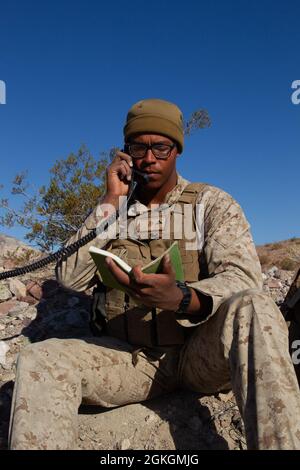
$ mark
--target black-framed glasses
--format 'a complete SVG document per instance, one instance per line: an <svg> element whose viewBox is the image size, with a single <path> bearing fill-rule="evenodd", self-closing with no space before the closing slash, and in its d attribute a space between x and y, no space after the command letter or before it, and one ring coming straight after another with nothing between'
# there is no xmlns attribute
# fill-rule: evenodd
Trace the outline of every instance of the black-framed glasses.
<svg viewBox="0 0 300 470"><path fill-rule="evenodd" d="M173 149L175 148L176 144L162 144L156 143L149 145L142 143L131 143L127 145L128 151L132 158L138 159L146 156L148 150L150 149L155 157L158 159L167 159L170 155Z"/></svg>

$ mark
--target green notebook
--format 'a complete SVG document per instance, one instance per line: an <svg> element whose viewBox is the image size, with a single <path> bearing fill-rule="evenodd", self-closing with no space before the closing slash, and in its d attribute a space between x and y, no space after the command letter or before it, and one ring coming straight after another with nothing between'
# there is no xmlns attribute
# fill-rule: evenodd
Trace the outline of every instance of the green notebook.
<svg viewBox="0 0 300 470"><path fill-rule="evenodd" d="M96 265L102 281L106 286L124 291L127 290L114 278L105 262L105 258L109 257L114 260L121 269L130 275L132 268L123 260L118 256L108 251L92 246L89 248L89 252ZM169 254L172 266L175 273L176 280L180 281L184 281L184 274L178 244L176 240L163 254L146 265L142 267L142 271L147 274L154 273L160 273L162 270L162 259L164 255Z"/></svg>

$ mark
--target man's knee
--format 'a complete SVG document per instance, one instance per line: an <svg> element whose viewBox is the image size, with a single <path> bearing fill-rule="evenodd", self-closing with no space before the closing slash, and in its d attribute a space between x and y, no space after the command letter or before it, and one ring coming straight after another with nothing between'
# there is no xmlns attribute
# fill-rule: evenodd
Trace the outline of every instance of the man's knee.
<svg viewBox="0 0 300 470"><path fill-rule="evenodd" d="M248 289L235 294L222 305L223 313L225 317L224 330L228 329L240 335L247 330L249 334L255 331L257 326L264 334L275 335L285 344L287 340L287 336L288 332L286 323L279 309L271 297L266 293L257 289Z"/></svg>
<svg viewBox="0 0 300 470"><path fill-rule="evenodd" d="M235 294L231 297L225 301L223 305L225 309L232 311L238 314L241 312L246 313L252 317L254 315L262 315L266 318L271 318L280 322L281 323L285 324L282 314L273 300L268 294L258 289L246 289L248 290L241 291Z"/></svg>
<svg viewBox="0 0 300 470"><path fill-rule="evenodd" d="M262 291L258 289L253 288L251 289L246 289L242 291L240 291L232 295L225 303L228 306L236 305L237 306L243 305L247 305L253 302L254 301L259 303L263 303L267 302L272 299L266 294Z"/></svg>
<svg viewBox="0 0 300 470"><path fill-rule="evenodd" d="M17 363L18 367L22 367L30 366L35 364L39 364L42 366L56 361L59 356L62 346L60 340L56 339L49 339L47 340L30 344L21 350L19 354Z"/></svg>

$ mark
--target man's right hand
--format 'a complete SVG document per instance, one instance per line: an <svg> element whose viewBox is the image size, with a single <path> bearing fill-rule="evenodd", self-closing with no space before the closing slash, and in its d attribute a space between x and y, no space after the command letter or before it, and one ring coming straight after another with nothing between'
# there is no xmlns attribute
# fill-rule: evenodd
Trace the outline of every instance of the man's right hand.
<svg viewBox="0 0 300 470"><path fill-rule="evenodd" d="M108 167L106 171L107 181L107 190L106 194L105 199L115 199L128 194L130 183L132 175L132 158L127 154L119 150L112 162Z"/></svg>

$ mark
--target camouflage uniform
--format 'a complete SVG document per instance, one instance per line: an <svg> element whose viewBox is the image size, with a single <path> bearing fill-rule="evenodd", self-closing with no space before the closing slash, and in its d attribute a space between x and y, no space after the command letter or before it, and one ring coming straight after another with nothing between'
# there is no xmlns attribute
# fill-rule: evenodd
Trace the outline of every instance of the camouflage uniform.
<svg viewBox="0 0 300 470"><path fill-rule="evenodd" d="M204 206L204 243L199 258L206 271L206 277L188 285L212 299L212 309L208 316L187 315L176 320L190 333L183 346L148 348L139 349L118 339L110 337L59 340L52 339L26 347L19 356L11 416L10 445L12 449L76 449L77 431L77 411L81 402L109 407L142 401L169 391L182 387L208 394L232 388L244 421L248 448L253 449L295 449L300 447L300 398L297 381L289 354L286 324L274 302L262 292L261 270L247 222L240 207L228 194L217 188L207 185L199 192L198 199ZM95 274L95 266L87 251L90 245L105 246L107 241L96 239L57 266L57 276L66 287L81 291L90 286ZM81 238L99 222L102 210L95 210L69 243ZM166 203L173 206L188 182L179 176L177 186L167 195ZM137 224L141 207L136 203L128 210L134 210Z"/></svg>

